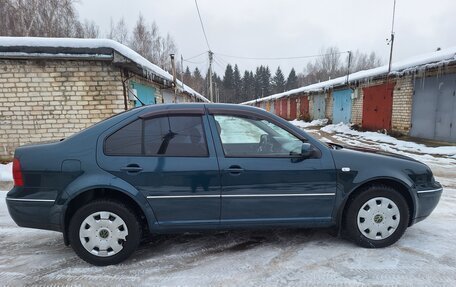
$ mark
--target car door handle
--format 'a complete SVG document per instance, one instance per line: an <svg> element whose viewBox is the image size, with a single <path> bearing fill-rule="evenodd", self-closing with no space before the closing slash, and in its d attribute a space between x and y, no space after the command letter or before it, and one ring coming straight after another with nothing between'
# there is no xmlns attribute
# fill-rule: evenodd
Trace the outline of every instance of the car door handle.
<svg viewBox="0 0 456 287"><path fill-rule="evenodd" d="M135 173L139 172L143 170L143 168L136 164L130 164L126 166L121 168L121 171L125 171L131 173Z"/></svg>
<svg viewBox="0 0 456 287"><path fill-rule="evenodd" d="M228 168L224 170L234 175L239 175L242 171L243 173L244 169L237 165L233 165Z"/></svg>

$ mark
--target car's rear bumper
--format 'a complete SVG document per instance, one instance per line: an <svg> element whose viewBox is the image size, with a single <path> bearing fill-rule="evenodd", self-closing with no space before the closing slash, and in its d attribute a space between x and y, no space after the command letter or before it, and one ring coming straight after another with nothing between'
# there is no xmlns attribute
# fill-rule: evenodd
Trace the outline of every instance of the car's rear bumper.
<svg viewBox="0 0 456 287"><path fill-rule="evenodd" d="M430 215L437 205L439 201L443 191L442 186L437 188L429 189L425 190L417 191L417 196L416 215L412 223L413 224L423 220Z"/></svg>
<svg viewBox="0 0 456 287"><path fill-rule="evenodd" d="M18 198L6 197L6 202L8 209L10 215L18 226L25 227L58 231L62 231L59 223L58 225L58 218L59 218L55 212L54 204L54 200L32 199Z"/></svg>

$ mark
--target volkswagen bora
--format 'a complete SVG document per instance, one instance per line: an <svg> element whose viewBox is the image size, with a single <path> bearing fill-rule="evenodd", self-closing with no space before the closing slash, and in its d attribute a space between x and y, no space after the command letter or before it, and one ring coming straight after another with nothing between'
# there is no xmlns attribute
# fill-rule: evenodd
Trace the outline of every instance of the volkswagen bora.
<svg viewBox="0 0 456 287"><path fill-rule="evenodd" d="M52 230L62 232L65 244L70 245L83 260L96 265L116 264L124 260L134 252L143 237L156 234L235 228L295 227L332 227L361 246L377 248L391 245L399 239L408 227L428 216L438 203L443 189L426 165L408 157L378 151L347 148L336 144L320 142L307 133L284 120L261 109L245 106L221 104L174 104L141 107L122 113L58 142L23 146L16 149L13 165L14 188L7 194L6 199L10 215L19 226Z"/></svg>

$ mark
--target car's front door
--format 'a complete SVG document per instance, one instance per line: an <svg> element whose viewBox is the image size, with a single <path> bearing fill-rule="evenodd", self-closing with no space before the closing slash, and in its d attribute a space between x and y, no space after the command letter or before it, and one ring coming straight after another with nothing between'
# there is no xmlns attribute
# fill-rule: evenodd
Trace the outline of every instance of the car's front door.
<svg viewBox="0 0 456 287"><path fill-rule="evenodd" d="M221 224L245 224L306 223L330 222L334 204L336 187L336 178L333 161L328 153L323 153L314 146L312 154L308 159L299 157L304 139L299 139L290 132L267 120L256 117L242 116L227 113L221 114L214 113L210 118L217 150L221 172L222 193Z"/></svg>
<svg viewBox="0 0 456 287"><path fill-rule="evenodd" d="M98 160L101 167L116 176L123 179L133 185L147 198L160 225L196 225L219 224L220 214L220 184L219 171L212 138L205 136L210 133L207 117L202 114L173 114L168 114L136 119L105 138L103 153L99 153Z"/></svg>

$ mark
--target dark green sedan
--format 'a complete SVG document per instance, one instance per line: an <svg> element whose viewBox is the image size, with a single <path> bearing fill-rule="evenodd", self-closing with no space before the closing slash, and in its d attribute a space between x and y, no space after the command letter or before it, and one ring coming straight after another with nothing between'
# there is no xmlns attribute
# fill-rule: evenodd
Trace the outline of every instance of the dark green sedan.
<svg viewBox="0 0 456 287"><path fill-rule="evenodd" d="M238 228L294 227L298 228L331 227L363 247L384 247L395 243L408 227L428 216L436 206L442 193L442 188L426 165L408 157L378 151L347 148L340 145L323 143L284 120L261 109L246 106L222 104L172 104L136 108L101 122L68 138L52 143L23 146L16 149L13 167L14 187L8 194L6 199L10 215L19 226L60 231L66 244L70 244L78 255L87 262L97 265L115 264L124 260L134 252L143 237L156 234Z"/></svg>

